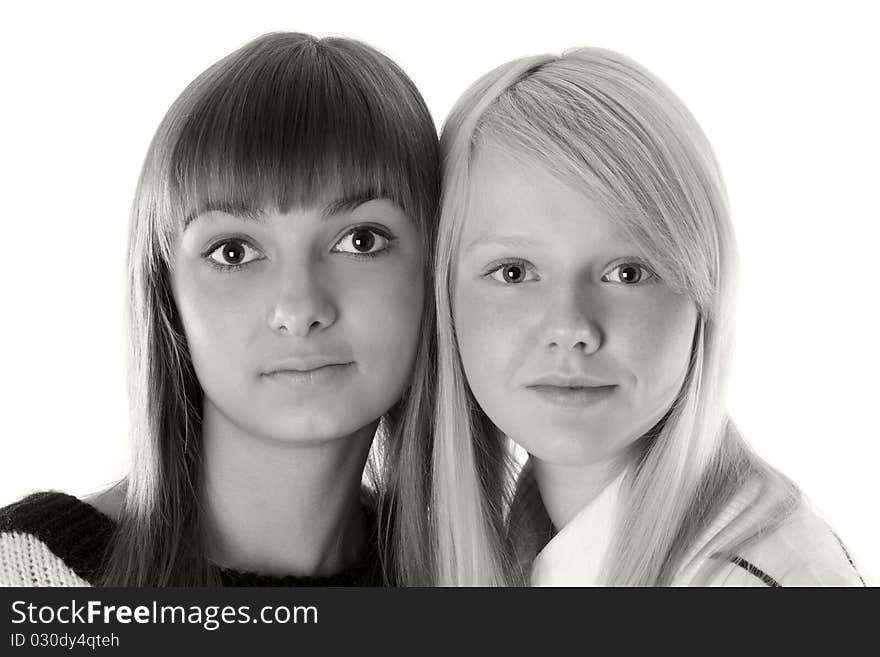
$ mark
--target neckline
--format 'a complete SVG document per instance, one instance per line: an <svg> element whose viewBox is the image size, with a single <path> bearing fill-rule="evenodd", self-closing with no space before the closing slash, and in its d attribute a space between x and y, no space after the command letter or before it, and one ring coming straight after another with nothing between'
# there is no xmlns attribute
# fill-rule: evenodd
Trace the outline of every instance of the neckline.
<svg viewBox="0 0 880 657"><path fill-rule="evenodd" d="M622 486L627 473L625 468L617 477L604 487L596 497L578 511L576 515L554 535L535 558L531 572L531 582L533 586L593 586L598 584L599 574L616 528Z"/></svg>
<svg viewBox="0 0 880 657"><path fill-rule="evenodd" d="M92 583L101 567L118 525L117 521L78 497L59 491L47 491L31 495L11 507L21 530L35 535L80 576ZM364 508L372 537L357 562L332 575L310 575L296 574L274 575L213 565L223 586L283 587L294 586L355 586L372 583L378 558L375 543L375 513L365 505Z"/></svg>

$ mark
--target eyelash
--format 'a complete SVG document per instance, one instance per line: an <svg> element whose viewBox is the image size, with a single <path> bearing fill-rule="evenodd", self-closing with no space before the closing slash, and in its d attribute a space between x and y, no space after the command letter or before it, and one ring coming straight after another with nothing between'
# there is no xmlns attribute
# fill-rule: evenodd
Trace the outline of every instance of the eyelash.
<svg viewBox="0 0 880 657"><path fill-rule="evenodd" d="M518 285L524 282L535 282L533 281L524 281L516 283L511 282L499 281L493 278L493 274L508 266L519 266L528 272L534 273L535 269L533 265L527 261L516 259L510 259L508 260L496 261L487 266L482 276L490 278L503 285ZM540 281L540 278L535 279Z"/></svg>
<svg viewBox="0 0 880 657"><path fill-rule="evenodd" d="M252 244L251 241L241 236L228 236L213 243L202 255L209 265L221 272L228 273L238 271L251 264L265 258L261 250ZM237 264L226 264L218 262L211 257L219 248L233 242L238 242L248 248L258 252L263 256L249 261Z"/></svg>
<svg viewBox="0 0 880 657"><path fill-rule="evenodd" d="M649 283L658 280L656 273L648 266L642 262L637 260L626 260L615 264L608 268L601 278L602 281L621 285L629 287L633 287ZM628 284L624 282L612 281L606 280L610 273L626 266L637 267L646 274L637 282Z"/></svg>
<svg viewBox="0 0 880 657"><path fill-rule="evenodd" d="M357 260L369 260L386 255L391 249L397 238L386 229L372 224L360 224L349 229L338 238L330 252L339 253ZM337 250L336 247L346 238L359 231L367 231L379 236L387 242L383 248L374 252L353 252Z"/></svg>

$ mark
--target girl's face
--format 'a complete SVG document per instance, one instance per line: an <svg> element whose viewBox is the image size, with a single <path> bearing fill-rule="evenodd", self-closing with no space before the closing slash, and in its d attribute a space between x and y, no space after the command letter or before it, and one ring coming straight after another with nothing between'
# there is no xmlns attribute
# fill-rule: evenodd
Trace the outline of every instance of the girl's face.
<svg viewBox="0 0 880 657"><path fill-rule="evenodd" d="M206 412L216 411L231 424L252 435L287 441L322 441L351 434L385 414L402 396L416 355L423 300L423 259L417 225L389 200L352 201L330 195L316 207L281 214L270 210L243 215L220 210L206 212L192 219L179 235L172 278L175 299L180 311L196 375L204 391Z"/></svg>
<svg viewBox="0 0 880 657"><path fill-rule="evenodd" d="M643 256L597 205L538 166L522 163L496 147L480 147L473 166L469 209L458 250L452 300L456 333L466 377L478 402L497 427L539 460L560 465L590 465L619 455L662 418L674 400L686 375L697 314L694 302L672 290L650 270Z"/></svg>

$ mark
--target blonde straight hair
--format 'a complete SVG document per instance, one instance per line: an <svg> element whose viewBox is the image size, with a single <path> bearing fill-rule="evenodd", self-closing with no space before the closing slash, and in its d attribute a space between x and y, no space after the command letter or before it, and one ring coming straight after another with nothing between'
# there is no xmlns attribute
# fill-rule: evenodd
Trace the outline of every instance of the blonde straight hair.
<svg viewBox="0 0 880 657"><path fill-rule="evenodd" d="M181 320L171 290L170 275L174 240L188 219L208 207L227 207L238 210L272 207L282 212L319 203L328 190L337 190L345 197L368 195L394 200L418 226L429 267L433 250L440 177L439 148L435 126L420 93L401 69L387 57L361 42L342 38L318 39L304 33L271 33L255 39L210 67L191 83L169 109L149 147L137 188L131 216L128 257L131 429L134 443L132 468L125 482L126 498L100 583L127 586L191 586L217 584L220 577L205 556L201 506L201 415L203 394L192 365ZM426 536L421 519L430 430L434 312L428 300L422 320L420 343L411 385L402 400L383 417L371 461L384 579L389 582L416 581L428 570Z"/></svg>
<svg viewBox="0 0 880 657"><path fill-rule="evenodd" d="M602 579L612 585L669 585L700 536L724 505L749 482L759 485L754 500L735 521L736 531L706 546L703 553L715 557L699 576L706 577L735 553L778 525L798 503L798 491L788 480L761 461L744 443L727 414L724 394L732 341L736 247L721 175L708 141L686 107L663 83L632 60L611 51L584 47L556 56L527 57L500 66L474 83L456 104L443 129L440 145L445 164L435 283L438 319L438 381L433 468L431 534L436 553L435 582L446 585L497 585L526 583L532 554L518 554L505 522L513 515L516 467L508 443L480 408L467 385L457 348L451 292L462 224L467 218L471 190L470 169L476 151L485 142L540 165L596 202L625 230L668 286L694 300L698 314L688 372L678 396L660 423L639 440L638 461L629 478L626 507Z"/></svg>

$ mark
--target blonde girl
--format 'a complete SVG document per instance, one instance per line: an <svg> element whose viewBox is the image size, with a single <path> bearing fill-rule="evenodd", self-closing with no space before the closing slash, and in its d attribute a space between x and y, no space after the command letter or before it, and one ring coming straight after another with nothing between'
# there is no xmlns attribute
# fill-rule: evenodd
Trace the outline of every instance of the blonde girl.
<svg viewBox="0 0 880 657"><path fill-rule="evenodd" d="M432 539L436 547L435 579L439 584L632 585L859 585L863 582L842 545L788 479L763 462L746 444L727 413L724 394L730 354L736 260L736 247L721 176L708 141L682 102L654 76L626 56L587 47L556 56L525 57L496 68L471 86L454 108L443 130L444 183L436 271L439 371L432 493ZM517 480L510 445L519 444L530 455Z"/></svg>
<svg viewBox="0 0 880 657"><path fill-rule="evenodd" d="M288 584L381 584L403 579L402 550L418 556L426 551L398 499L418 500L418 482L407 478L417 443L405 437L427 431L429 409L424 399L434 315L426 276L439 191L437 131L419 93L397 64L367 45L343 38L318 39L305 34L279 33L262 36L212 65L185 89L166 114L149 148L137 188L130 225L128 267L133 465L120 485L85 501L57 492L38 493L0 511L0 579L10 584L165 586ZM376 434L373 487L362 489L363 470Z"/></svg>

